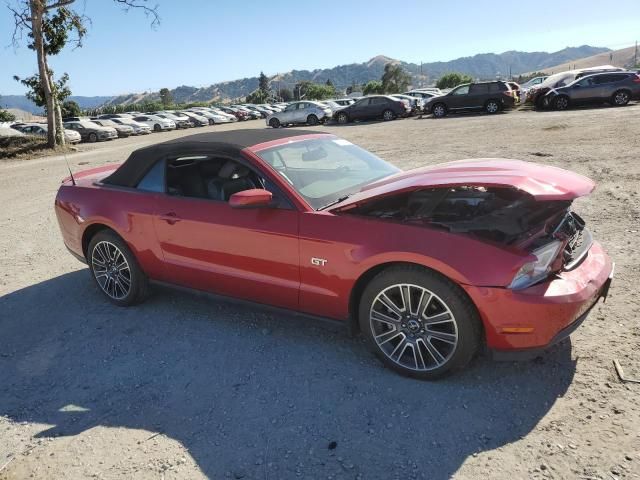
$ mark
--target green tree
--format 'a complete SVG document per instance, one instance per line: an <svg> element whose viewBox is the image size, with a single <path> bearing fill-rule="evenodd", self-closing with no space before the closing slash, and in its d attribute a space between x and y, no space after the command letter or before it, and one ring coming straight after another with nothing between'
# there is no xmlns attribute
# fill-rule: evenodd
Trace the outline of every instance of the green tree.
<svg viewBox="0 0 640 480"><path fill-rule="evenodd" d="M81 108L77 102L71 100L67 100L62 103L62 118L71 117L79 117L81 114Z"/></svg>
<svg viewBox="0 0 640 480"><path fill-rule="evenodd" d="M310 100L323 100L335 96L335 88L331 85L311 83L308 87L306 91L306 98Z"/></svg>
<svg viewBox="0 0 640 480"><path fill-rule="evenodd" d="M0 122L10 122L14 121L16 117L10 112L1 108L0 109Z"/></svg>
<svg viewBox="0 0 640 480"><path fill-rule="evenodd" d="M335 88L333 83L330 78L328 78L325 83L328 86L333 87Z"/></svg>
<svg viewBox="0 0 640 480"><path fill-rule="evenodd" d="M47 101L45 92L43 88L43 83L40 79L39 74L35 74L30 77L22 78L14 75L14 79L23 85L28 88L26 95L27 98L32 101L38 106L43 108L48 116L50 107ZM51 95L54 100L54 105L59 106L63 103L65 99L71 95L71 91L67 84L69 77L65 72L59 80L55 81L53 71L49 69L50 81Z"/></svg>
<svg viewBox="0 0 640 480"><path fill-rule="evenodd" d="M7 6L12 14L14 22L14 29L12 37L12 42L16 47L23 31L27 31L28 41L27 46L36 52L38 71L39 91L42 95L46 107L48 128L48 146L64 145L64 133L61 117L61 105L56 95L54 78L48 63L48 56L59 54L67 44L74 32L76 36L74 42L80 47L87 32L85 24L90 20L70 8L77 0L12 0ZM149 7L145 5L145 0L114 0L115 3L121 6L126 10L133 8L142 10L147 14L153 17L152 26L160 21L155 7Z"/></svg>
<svg viewBox="0 0 640 480"><path fill-rule="evenodd" d="M461 84L469 83L473 81L472 77L461 73L454 72L443 75L437 82L435 87L443 89L448 88L453 88Z"/></svg>
<svg viewBox="0 0 640 480"><path fill-rule="evenodd" d="M383 94L384 92L384 87L382 82L377 80L373 80L369 82L364 86L363 90L363 94L366 95L379 94Z"/></svg>
<svg viewBox="0 0 640 480"><path fill-rule="evenodd" d="M260 89L258 89L246 96L245 101L246 103L255 104L259 104L266 103L268 97L268 93Z"/></svg>
<svg viewBox="0 0 640 480"><path fill-rule="evenodd" d="M387 63L384 68L384 72L381 78L382 87L384 93L394 94L395 93L400 93L406 91L411 81L411 77L399 64Z"/></svg>
<svg viewBox="0 0 640 480"><path fill-rule="evenodd" d="M279 94L281 101L285 102L289 102L293 100L294 98L292 91L290 89L285 87L279 90Z"/></svg>
<svg viewBox="0 0 640 480"><path fill-rule="evenodd" d="M269 90L269 81L266 75L261 71L259 77L259 90L261 90L264 92L268 92Z"/></svg>
<svg viewBox="0 0 640 480"><path fill-rule="evenodd" d="M160 98L164 108L166 108L172 104L173 104L173 97L170 90L167 88L161 88L159 92Z"/></svg>

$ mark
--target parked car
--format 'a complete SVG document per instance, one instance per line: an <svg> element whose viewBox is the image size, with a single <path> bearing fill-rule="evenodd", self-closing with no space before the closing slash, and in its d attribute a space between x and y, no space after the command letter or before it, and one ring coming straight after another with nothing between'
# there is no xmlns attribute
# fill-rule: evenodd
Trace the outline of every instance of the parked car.
<svg viewBox="0 0 640 480"><path fill-rule="evenodd" d="M416 88L412 91L431 93L437 95L441 95L444 93L440 88L434 87L422 87L420 88Z"/></svg>
<svg viewBox="0 0 640 480"><path fill-rule="evenodd" d="M387 121L395 119L399 117L407 117L411 112L411 106L405 101L390 96L380 95L374 95L363 97L352 104L333 113L333 117L338 123L343 124L353 121L380 119Z"/></svg>
<svg viewBox="0 0 640 480"><path fill-rule="evenodd" d="M155 132L159 132L165 130L172 130L176 129L176 124L171 120L156 115L150 114L143 114L133 118L133 120L144 124L151 128Z"/></svg>
<svg viewBox="0 0 640 480"><path fill-rule="evenodd" d="M598 73L603 73L625 71L625 69L607 65L561 72L550 76L538 85L528 89L525 102L533 105L538 108L549 108L548 99L545 94L554 88L559 88L565 86L582 77Z"/></svg>
<svg viewBox="0 0 640 480"><path fill-rule="evenodd" d="M149 126L143 123L135 121L131 118L116 118L110 120L119 125L123 125L130 126L133 130L133 135L143 135L150 134L152 130Z"/></svg>
<svg viewBox="0 0 640 480"><path fill-rule="evenodd" d="M103 127L107 127L115 129L117 133L118 137L125 138L129 136L134 134L134 130L132 126L116 123L115 121L108 119L93 119L92 122L97 124Z"/></svg>
<svg viewBox="0 0 640 480"><path fill-rule="evenodd" d="M0 137L24 137L25 135L24 133L17 129L9 126L1 125L0 126Z"/></svg>
<svg viewBox="0 0 640 480"><path fill-rule="evenodd" d="M210 125L209 119L195 112L189 111L180 111L179 114L188 118L191 123L192 127L201 127Z"/></svg>
<svg viewBox="0 0 640 480"><path fill-rule="evenodd" d="M23 123L18 126L14 125L13 124L12 128L16 128L20 131L26 135L31 135L41 137L47 137L48 128L48 124L30 123ZM65 142L72 144L81 142L81 137L79 133L73 130L70 130L65 128L64 131Z"/></svg>
<svg viewBox="0 0 640 480"><path fill-rule="evenodd" d="M402 100L406 100L411 108L411 114L415 114L422 113L424 105L424 101L422 98L403 94L393 94L389 96Z"/></svg>
<svg viewBox="0 0 640 480"><path fill-rule="evenodd" d="M319 102L313 101L299 101L291 104L281 112L277 112L270 115L266 118L266 124L274 128L278 128L282 126L297 124L301 124L316 125L325 121L331 118L332 112L329 107Z"/></svg>
<svg viewBox="0 0 640 480"><path fill-rule="evenodd" d="M146 298L152 280L229 296L344 322L354 331L360 330L377 356L391 369L408 376L431 380L465 367L481 348L496 354L535 356L572 334L600 298L607 298L614 264L577 214L571 212L571 202L592 192L596 184L584 176L555 167L507 159L462 160L404 172L350 142L330 134L305 130L241 130L189 136L136 150L122 165L103 166L76 174L62 183L55 199L55 211L65 245L75 257L88 264L92 280L108 301L120 306L133 306Z"/></svg>
<svg viewBox="0 0 640 480"><path fill-rule="evenodd" d="M640 99L640 75L634 72L613 72L611 73L602 73L585 76L565 86L551 89L545 96L543 104L548 105L557 110L564 110L573 106L592 104L599 104L607 102L614 106L623 106L628 104L631 99Z"/></svg>
<svg viewBox="0 0 640 480"><path fill-rule="evenodd" d="M152 112L157 116L171 121L175 124L178 129L190 128L193 126L190 120L187 116L176 113L174 112L163 111L159 112Z"/></svg>
<svg viewBox="0 0 640 480"><path fill-rule="evenodd" d="M348 106L356 102L354 101L356 100L349 98L343 98L341 99L335 99L323 100L323 103L326 103L331 105L332 106L335 104L337 108L336 109Z"/></svg>
<svg viewBox="0 0 640 480"><path fill-rule="evenodd" d="M248 107L244 105L232 105L232 108L242 111L247 115L249 119L258 119L262 118L262 117L261 113Z"/></svg>
<svg viewBox="0 0 640 480"><path fill-rule="evenodd" d="M215 114L223 116L229 119L230 122L236 122L239 120L237 116L234 113L225 111L220 108L216 107L211 107L210 110Z"/></svg>
<svg viewBox="0 0 640 480"><path fill-rule="evenodd" d="M217 123L226 123L230 122L229 118L212 112L210 109L206 109L204 107L200 108L194 108L187 110L201 116L207 119L209 123L209 125L213 125Z"/></svg>
<svg viewBox="0 0 640 480"><path fill-rule="evenodd" d="M80 134L82 142L88 142L93 143L99 141L106 141L118 138L118 134L115 128L109 127L104 127L92 121L86 120L81 121L64 122L64 127L67 129L76 131Z"/></svg>
<svg viewBox="0 0 640 480"><path fill-rule="evenodd" d="M128 118L132 118L132 115L129 113L121 113L119 114L102 114L97 117L97 118L101 119ZM136 111L136 115L140 115L140 113Z"/></svg>
<svg viewBox="0 0 640 480"><path fill-rule="evenodd" d="M490 114L498 113L499 111L511 108L515 105L515 97L510 87L506 82L500 81L492 81L466 84L460 85L444 95L433 97L426 102L424 109L425 113L431 114L436 118L440 118L445 116L450 113L454 113L464 111L484 111Z"/></svg>
<svg viewBox="0 0 640 480"><path fill-rule="evenodd" d="M539 76L532 78L526 82L521 85L522 90L523 89L528 89L540 84L549 77L547 76Z"/></svg>
<svg viewBox="0 0 640 480"><path fill-rule="evenodd" d="M516 103L520 103L521 99L521 86L516 82L510 81L506 83L510 86L510 87L516 101Z"/></svg>
<svg viewBox="0 0 640 480"><path fill-rule="evenodd" d="M238 121L245 121L250 119L250 116L245 112L241 110L231 107L223 107L221 106L216 108L224 112L235 116Z"/></svg>

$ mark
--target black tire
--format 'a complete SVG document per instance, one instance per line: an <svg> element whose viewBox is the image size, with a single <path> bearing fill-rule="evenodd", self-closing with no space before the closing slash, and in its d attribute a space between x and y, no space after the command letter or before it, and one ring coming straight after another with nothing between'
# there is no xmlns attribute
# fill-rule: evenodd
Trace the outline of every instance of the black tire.
<svg viewBox="0 0 640 480"><path fill-rule="evenodd" d="M490 114L494 114L499 112L501 108L500 104L497 100L493 99L489 99L485 104L484 109L486 113Z"/></svg>
<svg viewBox="0 0 640 480"><path fill-rule="evenodd" d="M93 143L97 142L98 139L97 134L92 132L93 133L90 133L88 137L88 141L91 143Z"/></svg>
<svg viewBox="0 0 640 480"><path fill-rule="evenodd" d="M210 126L215 125L215 123L214 119L209 118L211 119L209 119L209 124Z"/></svg>
<svg viewBox="0 0 640 480"><path fill-rule="evenodd" d="M366 287L360 299L359 310L359 322L360 328L374 352L386 366L402 375L423 380L433 380L462 369L467 365L477 352L481 342L481 323L475 307L462 289L438 273L418 266L402 265L387 268L374 277ZM439 316L438 309L444 307L444 315L450 316L447 320L438 324L429 322L426 317L416 314L415 319L400 315L398 322L387 322L389 330L380 334L376 329L384 325L384 321L369 319L373 308L379 308L382 304L379 299L383 292L391 296L393 291L401 292L399 285L403 288L410 286L414 294L422 290L433 293L422 309L422 313L435 312L431 317ZM400 347L403 343L398 361L392 360L384 349L397 351ZM437 339L436 334L442 336L456 337L456 345ZM403 360L414 361L415 369L399 364ZM413 355L406 358L405 353L410 342ZM422 299L414 296L412 302L422 305ZM376 342L376 334L378 339L383 338L384 347ZM385 314L390 316L395 315L390 308ZM419 331L411 330L417 323ZM439 353L443 360L439 360L435 353ZM397 339L398 345L394 345L393 341ZM420 360L424 368L419 368ZM416 312L421 309L417 305Z"/></svg>
<svg viewBox="0 0 640 480"><path fill-rule="evenodd" d="M552 105L555 110L567 110L570 106L570 101L568 96L564 95L560 95L556 97L552 100Z"/></svg>
<svg viewBox="0 0 640 480"><path fill-rule="evenodd" d="M627 90L618 90L612 95L610 103L614 106L626 106L631 99L631 93Z"/></svg>
<svg viewBox="0 0 640 480"><path fill-rule="evenodd" d="M437 103L431 108L431 112L434 118L441 118L445 117L448 113L448 109L444 103Z"/></svg>
<svg viewBox="0 0 640 480"><path fill-rule="evenodd" d="M154 127L154 131L156 132L160 132L161 130L161 126L159 124L155 124Z"/></svg>
<svg viewBox="0 0 640 480"><path fill-rule="evenodd" d="M271 120L270 118L269 125L273 128L279 128L281 125L280 120L276 118L272 118Z"/></svg>
<svg viewBox="0 0 640 480"><path fill-rule="evenodd" d="M317 116L313 114L312 114L307 117L307 124L313 126L317 125L319 122L319 120Z"/></svg>
<svg viewBox="0 0 640 480"><path fill-rule="evenodd" d="M396 117L395 113L391 110L389 109L387 109L383 111L382 117L384 121L390 121L395 119Z"/></svg>
<svg viewBox="0 0 640 480"><path fill-rule="evenodd" d="M87 262L91 271L91 275L98 288L109 301L119 306L130 306L141 302L148 296L149 288L148 278L139 265L135 257L125 242L114 232L110 230L101 230L90 241L87 251ZM126 281L122 278L127 276L119 266L123 264L119 256L115 256L115 260L111 259L112 265L101 267L100 260L105 258L105 253L111 246L115 247L120 253L125 261L128 272L129 287L125 294L122 286L126 287ZM102 268L117 271L114 277L118 276L120 280L116 279L111 281L104 279L109 276L102 273ZM116 285L121 285L120 291L115 287L116 296L109 293L109 285Z"/></svg>
<svg viewBox="0 0 640 480"><path fill-rule="evenodd" d="M344 124L342 125L349 123L349 118L348 114L344 112L341 112L337 114L336 119L339 124Z"/></svg>

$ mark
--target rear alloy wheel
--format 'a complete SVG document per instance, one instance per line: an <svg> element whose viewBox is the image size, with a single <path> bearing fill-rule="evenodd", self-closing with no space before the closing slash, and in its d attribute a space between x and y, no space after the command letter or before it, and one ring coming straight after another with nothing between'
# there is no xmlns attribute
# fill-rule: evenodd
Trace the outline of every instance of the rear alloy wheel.
<svg viewBox="0 0 640 480"><path fill-rule="evenodd" d="M615 106L624 106L628 104L631 98L629 92L624 90L620 90L620 91L615 92L611 99L613 99L612 104Z"/></svg>
<svg viewBox="0 0 640 480"><path fill-rule="evenodd" d="M148 279L139 266L134 256L124 241L112 231L104 230L96 234L92 239L88 248L87 258L94 280L101 290L112 303L121 306L128 306L140 302L146 297L148 290Z"/></svg>
<svg viewBox="0 0 640 480"><path fill-rule="evenodd" d="M93 143L97 142L98 139L96 134L94 133L90 133L88 137L89 142Z"/></svg>
<svg viewBox="0 0 640 480"><path fill-rule="evenodd" d="M319 122L318 118L316 115L312 114L307 117L307 124L314 126L318 124Z"/></svg>
<svg viewBox="0 0 640 480"><path fill-rule="evenodd" d="M569 99L566 95L562 95L557 97L553 100L553 108L556 110L565 110L569 108Z"/></svg>
<svg viewBox="0 0 640 480"><path fill-rule="evenodd" d="M464 367L472 358L480 344L480 322L475 308L459 287L435 272L415 266L399 266L386 269L375 277L366 288L360 301L359 314L360 327L373 350L386 366L403 375L423 379L434 379Z"/></svg>
<svg viewBox="0 0 640 480"><path fill-rule="evenodd" d="M436 118L441 118L446 116L447 114L447 110L445 105L441 103L438 103L432 107L432 115Z"/></svg>
<svg viewBox="0 0 640 480"><path fill-rule="evenodd" d="M160 132L161 130L161 126L159 124L155 124L154 127L154 131L156 132Z"/></svg>
<svg viewBox="0 0 640 480"><path fill-rule="evenodd" d="M342 112L337 115L337 120L339 124L346 124L349 122L349 118L347 114L343 112Z"/></svg>
<svg viewBox="0 0 640 480"><path fill-rule="evenodd" d="M276 118L272 118L269 122L269 125L273 128L279 128L281 125L280 121Z"/></svg>
<svg viewBox="0 0 640 480"><path fill-rule="evenodd" d="M394 120L395 119L395 115L392 110L388 109L383 112L383 120L386 121Z"/></svg>
<svg viewBox="0 0 640 480"><path fill-rule="evenodd" d="M498 102L495 100L489 100L485 105L485 111L490 114L494 114L498 112L500 110L500 106Z"/></svg>

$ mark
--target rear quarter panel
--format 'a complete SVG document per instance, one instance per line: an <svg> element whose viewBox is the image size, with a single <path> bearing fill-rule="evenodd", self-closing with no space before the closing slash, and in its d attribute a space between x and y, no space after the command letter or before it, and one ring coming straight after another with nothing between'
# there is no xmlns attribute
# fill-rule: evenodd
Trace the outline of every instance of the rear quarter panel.
<svg viewBox="0 0 640 480"><path fill-rule="evenodd" d="M134 189L103 187L83 180L76 186L66 183L61 186L55 201L55 210L65 245L76 254L84 257L83 244L83 237L89 228L102 225L113 230L124 239L135 255L144 271L153 279L161 274L162 256L157 242L153 224L153 218L156 208L156 194L138 191Z"/></svg>

